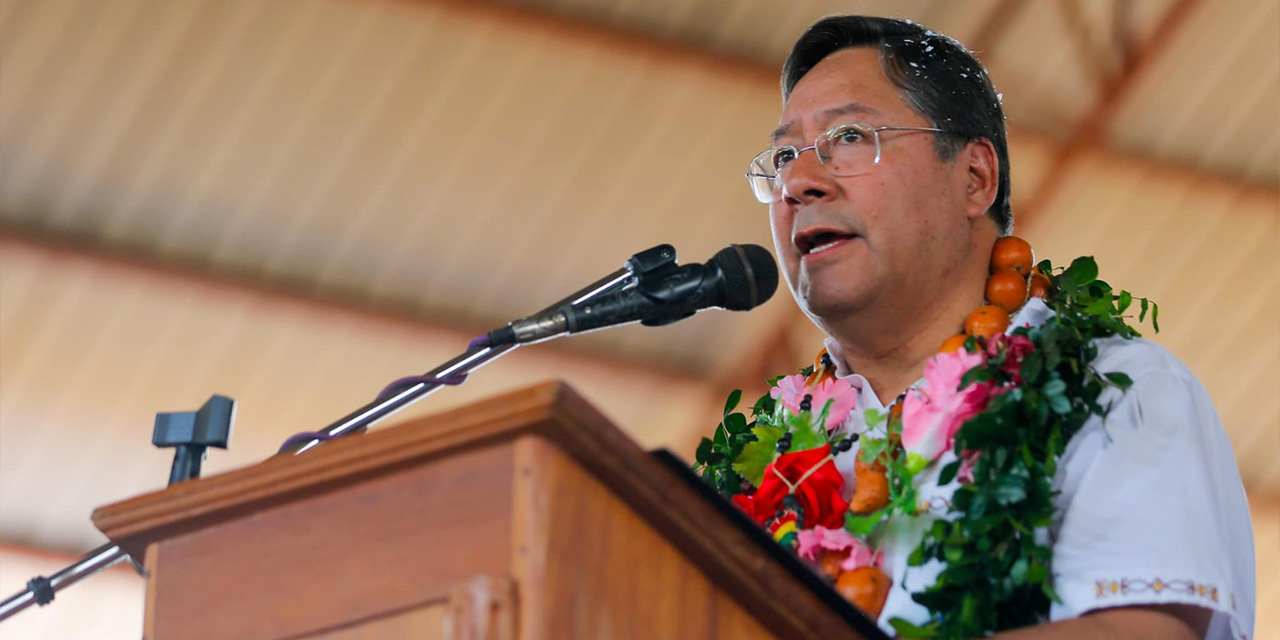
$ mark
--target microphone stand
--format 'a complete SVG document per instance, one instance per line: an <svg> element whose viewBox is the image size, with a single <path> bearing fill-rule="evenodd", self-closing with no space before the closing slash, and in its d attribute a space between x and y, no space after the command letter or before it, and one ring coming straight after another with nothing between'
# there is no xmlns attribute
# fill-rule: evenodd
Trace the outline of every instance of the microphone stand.
<svg viewBox="0 0 1280 640"><path fill-rule="evenodd" d="M287 443L277 455L297 455L309 450L330 439L347 434L359 432L384 418L390 416L445 385L445 380L464 376L519 346L518 343L493 347L484 345L473 348L419 377L417 382L407 387L380 397L329 425L309 438L296 442ZM568 304L578 304L603 294L628 285L635 275L630 267L625 267L610 274L579 291L547 307L540 314L558 309Z"/></svg>
<svg viewBox="0 0 1280 640"><path fill-rule="evenodd" d="M473 348L419 377L421 381L371 402L326 427L309 438L285 446L276 456L301 454L332 438L363 431L376 422L397 412L438 389L446 383L440 380L463 376L516 348L518 344L493 347L483 345ZM146 575L145 569L113 543L108 542L85 555L78 561L47 578L39 576L29 581L26 589L0 603L0 622L35 604L42 606L52 601L55 593L95 573L128 559L142 576ZM603 294L635 284L635 280L650 270L650 264L642 264L639 258L650 255L655 262L674 263L675 252L665 244L635 255L625 266L548 307L538 314L555 311L566 305L576 305ZM171 476L171 485L180 464L192 478L199 475L199 461L192 463L190 452L179 446ZM160 428L158 415L157 434Z"/></svg>

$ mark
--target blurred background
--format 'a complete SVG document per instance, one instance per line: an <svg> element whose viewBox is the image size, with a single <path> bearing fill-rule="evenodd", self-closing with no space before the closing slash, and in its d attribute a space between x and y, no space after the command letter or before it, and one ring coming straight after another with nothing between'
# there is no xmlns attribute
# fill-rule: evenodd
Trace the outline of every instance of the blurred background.
<svg viewBox="0 0 1280 640"><path fill-rule="evenodd" d="M791 2L689 0L0 0L0 598L17 592L32 575L53 573L104 541L88 519L95 507L164 487L172 453L149 445L156 412L194 410L216 392L240 403L230 450L210 452L205 475L261 461L291 432L319 428L365 403L390 379L420 373L462 352L469 338L542 307L622 266L628 256L658 243L672 243L683 262L702 262L730 242L770 245L765 207L754 202L742 173L778 121L778 70L796 36L824 14L863 13L905 17L962 40L988 65L1008 115L1017 233L1055 263L1094 254L1108 282L1160 303L1160 342L1176 352L1207 385L1235 448L1252 507L1258 556L1258 638L1280 638L1280 269L1280 2L1252 0L796 0ZM688 457L734 387L761 394L765 379L811 362L821 338L784 292L751 314L709 312L666 328L629 327L520 349L392 419L432 413L550 378L566 379L646 447L668 446ZM118 567L0 625L0 638L138 638L141 632L142 579Z"/></svg>

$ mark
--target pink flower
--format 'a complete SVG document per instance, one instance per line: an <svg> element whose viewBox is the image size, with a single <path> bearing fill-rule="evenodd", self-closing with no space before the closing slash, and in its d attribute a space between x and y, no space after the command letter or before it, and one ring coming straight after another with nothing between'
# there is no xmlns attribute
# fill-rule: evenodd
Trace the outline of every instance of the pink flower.
<svg viewBox="0 0 1280 640"><path fill-rule="evenodd" d="M857 403L858 395L857 390L847 381L839 379L826 379L811 387L805 387L805 378L799 374L783 377L770 392L771 397L781 401L786 409L793 414L800 414L801 404L806 394L810 396L810 411L815 415L820 414L828 401L833 401L824 423L826 429L829 433L842 425Z"/></svg>
<svg viewBox="0 0 1280 640"><path fill-rule="evenodd" d="M799 406L804 396L807 392L804 375L794 374L780 379L770 391L771 397L776 400L780 400L786 408L794 413L800 413Z"/></svg>
<svg viewBox="0 0 1280 640"><path fill-rule="evenodd" d="M1002 369L1014 377L1015 382L1021 382L1019 372L1023 361L1028 354L1035 350L1034 343L1024 335L1013 335L1001 334L988 341L987 352L989 356L996 356L1002 351L1006 354Z"/></svg>
<svg viewBox="0 0 1280 640"><path fill-rule="evenodd" d="M819 526L799 531L797 535L798 552L801 557L812 562L821 561L819 550L838 552L848 550L849 554L841 564L841 569L848 571L867 566L878 566L880 558L870 546L855 537L844 528L832 529Z"/></svg>
<svg viewBox="0 0 1280 640"><path fill-rule="evenodd" d="M963 389L959 389L961 379L965 372L985 362L985 355L981 353L972 354L962 350L951 353L938 353L926 363L924 384L909 392L903 404L903 422L902 443L909 454L916 456L919 463L928 463L953 446L954 434L966 420L984 409L993 393L993 387L990 383L972 384Z"/></svg>

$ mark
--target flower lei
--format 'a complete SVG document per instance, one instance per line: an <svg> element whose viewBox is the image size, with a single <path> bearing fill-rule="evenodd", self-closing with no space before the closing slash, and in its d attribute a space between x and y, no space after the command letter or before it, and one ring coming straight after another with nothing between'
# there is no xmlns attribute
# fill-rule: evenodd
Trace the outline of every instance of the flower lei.
<svg viewBox="0 0 1280 640"><path fill-rule="evenodd" d="M930 620L919 626L898 618L889 621L901 637L969 638L1043 621L1057 596L1052 586L1051 549L1038 534L1050 525L1055 514L1051 483L1066 444L1091 416L1105 416L1110 407L1098 402L1108 386L1126 390L1132 382L1124 373L1098 373L1090 365L1097 353L1095 338L1138 336L1124 315L1138 301L1141 323L1150 311L1156 332L1158 307L1098 280L1096 263L1087 256L1058 271L1045 259L1023 281L1048 280L1038 293L1055 314L1039 326L949 340L957 349L939 353L927 362L923 382L907 392L887 411L867 410L863 432L850 434L840 430L856 404L857 390L837 378L824 350L813 367L768 381L771 389L751 407L751 420L735 410L742 391L731 392L713 437L701 439L694 466L705 480L770 531L775 539L829 576L838 592L876 619L890 590L890 578L881 571L877 546L891 521L927 516L928 507L917 503L916 484L919 474L950 451L956 455L938 474L938 487L958 482L945 516L933 520L907 561L913 567L934 559L944 565L933 585L911 596L930 611ZM841 455L856 455L853 497L844 500L844 479L834 462Z"/></svg>

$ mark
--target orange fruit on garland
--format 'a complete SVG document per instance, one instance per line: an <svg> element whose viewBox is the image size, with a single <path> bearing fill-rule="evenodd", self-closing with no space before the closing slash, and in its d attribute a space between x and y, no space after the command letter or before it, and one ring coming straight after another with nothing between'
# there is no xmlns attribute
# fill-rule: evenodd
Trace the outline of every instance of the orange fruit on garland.
<svg viewBox="0 0 1280 640"><path fill-rule="evenodd" d="M1033 254L1030 244L1020 238L1012 236L998 238L993 248L989 268L989 272L994 273L1006 269L1014 269L1024 275L1031 273L1033 261Z"/></svg>
<svg viewBox="0 0 1280 640"><path fill-rule="evenodd" d="M950 337L942 343L938 350L941 353L953 353L963 348L968 337L967 335L962 333Z"/></svg>
<svg viewBox="0 0 1280 640"><path fill-rule="evenodd" d="M886 506L889 501L889 486L885 466L878 462L868 464L859 459L855 463L854 491L849 503L849 511L855 514L870 514Z"/></svg>
<svg viewBox="0 0 1280 640"><path fill-rule="evenodd" d="M988 303L1000 307L1010 314L1016 311L1027 301L1028 285L1026 276L1013 269L1003 269L990 275L986 283L985 296Z"/></svg>
<svg viewBox="0 0 1280 640"><path fill-rule="evenodd" d="M889 593L891 582L890 578L878 568L869 566L841 573L835 584L835 588L839 594L874 620L879 617Z"/></svg>
<svg viewBox="0 0 1280 640"><path fill-rule="evenodd" d="M1000 307L992 305L985 305L976 309L965 319L965 331L969 335L985 338L989 338L1005 331L1011 323L1010 315Z"/></svg>
<svg viewBox="0 0 1280 640"><path fill-rule="evenodd" d="M1046 298L1052 287L1050 279L1042 273L1036 271L1031 274L1029 293L1030 297Z"/></svg>

